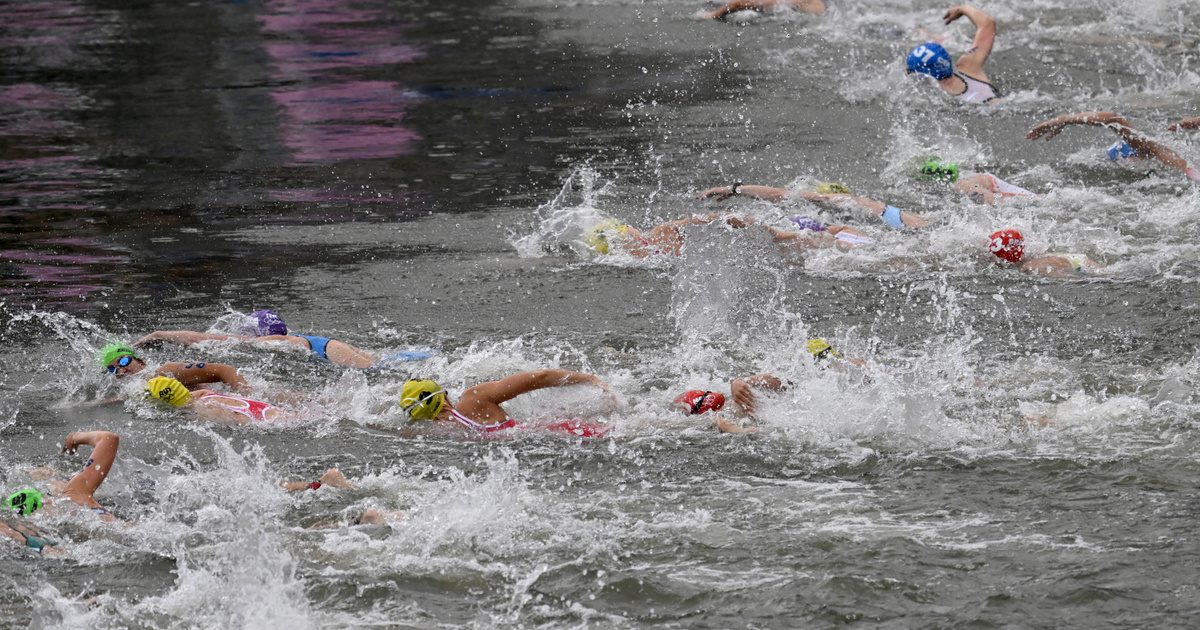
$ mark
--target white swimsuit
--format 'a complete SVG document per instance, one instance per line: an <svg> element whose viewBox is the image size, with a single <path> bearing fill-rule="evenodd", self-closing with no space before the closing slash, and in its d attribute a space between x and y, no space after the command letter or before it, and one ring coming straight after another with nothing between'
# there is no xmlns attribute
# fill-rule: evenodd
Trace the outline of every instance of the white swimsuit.
<svg viewBox="0 0 1200 630"><path fill-rule="evenodd" d="M981 103L985 103L998 97L998 94L993 85L960 72L955 71L953 75L963 81L965 85L964 91L958 94L959 98L964 102L974 104Z"/></svg>
<svg viewBox="0 0 1200 630"><path fill-rule="evenodd" d="M992 183L992 193L1005 197L1028 196L1037 196L1033 192L1007 182L993 175L985 173Z"/></svg>

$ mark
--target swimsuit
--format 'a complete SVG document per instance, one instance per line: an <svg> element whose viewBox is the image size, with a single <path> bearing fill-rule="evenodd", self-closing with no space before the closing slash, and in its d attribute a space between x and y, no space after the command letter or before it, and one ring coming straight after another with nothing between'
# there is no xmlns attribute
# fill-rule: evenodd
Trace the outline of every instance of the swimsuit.
<svg viewBox="0 0 1200 630"><path fill-rule="evenodd" d="M1079 272L1083 271L1088 261L1088 257L1083 254L1062 254L1060 255L1070 263L1074 271Z"/></svg>
<svg viewBox="0 0 1200 630"><path fill-rule="evenodd" d="M889 205L881 212L880 217L883 222L890 227L897 229L904 229L905 226L901 217L901 210L894 206Z"/></svg>
<svg viewBox="0 0 1200 630"><path fill-rule="evenodd" d="M306 339L310 345L310 349L315 356L320 360L329 361L326 351L326 347L331 340L330 338L298 334L294 334L294 336Z"/></svg>
<svg viewBox="0 0 1200 630"><path fill-rule="evenodd" d="M963 102L972 104L981 103L986 103L999 97L998 93L993 85L960 72L955 71L953 75L963 81L965 85L963 92L957 94Z"/></svg>
<svg viewBox="0 0 1200 630"><path fill-rule="evenodd" d="M846 242L852 245L868 245L874 242L872 238L850 233L844 231L840 231L835 235L835 239Z"/></svg>
<svg viewBox="0 0 1200 630"><path fill-rule="evenodd" d="M992 186L992 193L1005 197L1028 196L1035 196L1037 194L1015 185L1009 183L993 175L984 173L990 179Z"/></svg>
<svg viewBox="0 0 1200 630"><path fill-rule="evenodd" d="M260 401L243 398L226 394L210 393L197 398L200 400L208 400L225 409L240 414L252 421L268 421L273 419L275 408L270 404Z"/></svg>
<svg viewBox="0 0 1200 630"><path fill-rule="evenodd" d="M44 536L40 536L27 533L22 527L18 527L6 522L4 524L10 529L21 535L24 539L26 547L31 549L41 554L46 546L57 546L58 542Z"/></svg>
<svg viewBox="0 0 1200 630"><path fill-rule="evenodd" d="M474 430L478 432L487 433L499 431L517 426L516 420L506 418L503 422L492 424L488 424L480 423L469 418L452 408L450 414L453 419L463 426Z"/></svg>

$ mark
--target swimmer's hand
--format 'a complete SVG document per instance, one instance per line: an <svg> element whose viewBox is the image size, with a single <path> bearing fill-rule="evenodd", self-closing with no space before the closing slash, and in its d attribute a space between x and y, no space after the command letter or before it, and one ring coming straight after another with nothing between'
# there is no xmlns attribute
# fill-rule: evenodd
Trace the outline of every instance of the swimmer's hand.
<svg viewBox="0 0 1200 630"><path fill-rule="evenodd" d="M754 394L751 385L741 378L736 378L731 383L731 394L734 402L749 414L753 414L757 409L757 400Z"/></svg>
<svg viewBox="0 0 1200 630"><path fill-rule="evenodd" d="M943 17L944 23L948 25L949 24L964 16L965 14L963 5L956 5L947 10Z"/></svg>
<svg viewBox="0 0 1200 630"><path fill-rule="evenodd" d="M144 336L134 342L133 347L139 348L162 344L165 340L163 336L163 331L155 331Z"/></svg>
<svg viewBox="0 0 1200 630"><path fill-rule="evenodd" d="M1176 131L1194 129L1200 128L1200 117L1192 117L1190 118L1186 118L1178 122L1168 126L1168 131Z"/></svg>
<svg viewBox="0 0 1200 630"><path fill-rule="evenodd" d="M91 442L84 442L81 438L86 434L79 432L72 432L65 437L61 451L62 454L75 454L78 447L85 444L91 444Z"/></svg>

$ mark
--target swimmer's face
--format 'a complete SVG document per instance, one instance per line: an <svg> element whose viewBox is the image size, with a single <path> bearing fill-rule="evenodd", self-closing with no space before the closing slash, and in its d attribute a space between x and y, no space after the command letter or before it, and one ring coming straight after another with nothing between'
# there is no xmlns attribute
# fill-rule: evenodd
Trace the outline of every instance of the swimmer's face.
<svg viewBox="0 0 1200 630"><path fill-rule="evenodd" d="M131 355L124 355L115 359L107 366L108 372L119 378L142 371L145 367L144 361Z"/></svg>

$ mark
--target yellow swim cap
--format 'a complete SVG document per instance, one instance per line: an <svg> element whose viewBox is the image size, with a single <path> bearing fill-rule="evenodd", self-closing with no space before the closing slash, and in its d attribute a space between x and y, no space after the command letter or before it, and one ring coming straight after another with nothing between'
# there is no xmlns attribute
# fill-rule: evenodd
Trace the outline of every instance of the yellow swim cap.
<svg viewBox="0 0 1200 630"><path fill-rule="evenodd" d="M849 187L844 184L835 182L822 182L817 184L816 191L821 194L846 194L850 193Z"/></svg>
<svg viewBox="0 0 1200 630"><path fill-rule="evenodd" d="M630 226L613 219L610 219L595 225L586 232L583 240L588 247L597 253L603 255L607 255L610 251L610 239L614 236L627 234L631 228Z"/></svg>
<svg viewBox="0 0 1200 630"><path fill-rule="evenodd" d="M409 380L403 386L399 404L412 420L434 420L445 406L447 401L445 392L437 383L431 380Z"/></svg>
<svg viewBox="0 0 1200 630"><path fill-rule="evenodd" d="M840 359L840 356L828 342L822 338L814 338L808 340L806 344L806 348L808 352L818 359L824 359L830 356Z"/></svg>
<svg viewBox="0 0 1200 630"><path fill-rule="evenodd" d="M181 382L173 378L162 376L150 379L146 384L146 391L148 396L166 403L175 407L180 407L188 403L191 398L191 394Z"/></svg>

